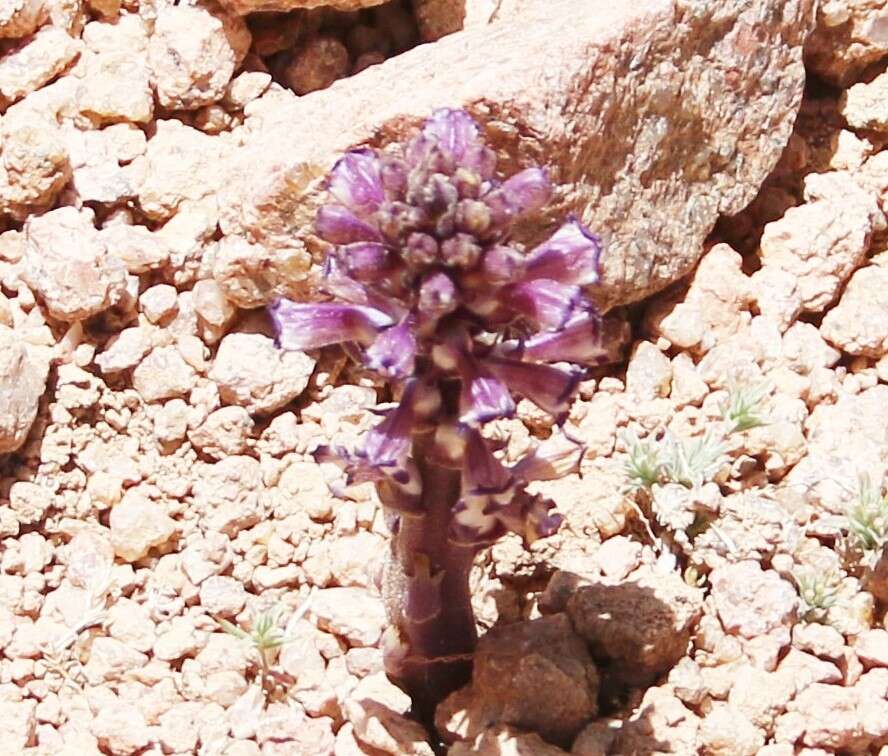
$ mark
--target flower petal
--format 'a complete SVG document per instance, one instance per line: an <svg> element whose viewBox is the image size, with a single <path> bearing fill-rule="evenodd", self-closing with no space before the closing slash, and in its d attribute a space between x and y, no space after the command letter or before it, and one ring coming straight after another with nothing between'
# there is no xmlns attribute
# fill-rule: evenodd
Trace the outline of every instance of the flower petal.
<svg viewBox="0 0 888 756"><path fill-rule="evenodd" d="M366 215L376 210L385 198L380 162L374 151L367 149L358 149L346 153L334 166L328 178L328 190L340 202L359 215Z"/></svg>
<svg viewBox="0 0 888 756"><path fill-rule="evenodd" d="M494 419L514 416L515 406L508 385L486 370L470 355L462 354L458 359L458 367L462 383L460 397L460 422L473 427L490 421Z"/></svg>
<svg viewBox="0 0 888 756"><path fill-rule="evenodd" d="M478 145L480 131L477 123L465 110L442 108L435 111L425 124L423 130L423 135L434 140L438 149L457 164L461 164L469 152Z"/></svg>
<svg viewBox="0 0 888 756"><path fill-rule="evenodd" d="M528 399L546 412L560 419L567 413L577 387L581 379L581 374L568 372L548 365L535 364L490 356L482 362L483 366L512 390Z"/></svg>
<svg viewBox="0 0 888 756"><path fill-rule="evenodd" d="M336 255L345 271L351 277L361 282L375 281L387 275L391 270L391 258L388 250L382 244L369 242L361 242L336 248Z"/></svg>
<svg viewBox="0 0 888 756"><path fill-rule="evenodd" d="M536 279L512 285L503 290L501 297L504 304L533 321L542 329L560 329L581 305L585 303L579 286L560 283L549 279Z"/></svg>
<svg viewBox="0 0 888 756"><path fill-rule="evenodd" d="M302 304L279 298L269 309L276 329L278 345L282 348L296 350L311 349L348 341L369 342L373 340L380 329L392 324L392 319L386 314L374 308L347 304L324 303Z"/></svg>
<svg viewBox="0 0 888 756"><path fill-rule="evenodd" d="M591 365L598 364L607 360L608 352L602 342L602 333L601 318L597 313L587 312L574 316L560 330L536 334L523 343L522 355L524 359L533 361L550 362L560 361Z"/></svg>
<svg viewBox="0 0 888 756"><path fill-rule="evenodd" d="M539 210L552 198L552 186L547 170L538 168L528 168L509 178L500 186L500 190L513 209L515 216Z"/></svg>
<svg viewBox="0 0 888 756"><path fill-rule="evenodd" d="M586 285L596 283L599 279L600 268L601 240L575 218L571 218L547 241L532 250L527 259L526 275L528 279L546 278L568 284Z"/></svg>
<svg viewBox="0 0 888 756"><path fill-rule="evenodd" d="M467 429L465 433L465 443L463 469L463 479L464 495L471 496L500 495L509 491L515 484L515 478L510 472L494 455L482 435L475 429Z"/></svg>
<svg viewBox="0 0 888 756"><path fill-rule="evenodd" d="M457 288L450 276L443 272L437 272L427 276L419 287L418 311L423 321L434 321L453 311L459 304L459 297Z"/></svg>
<svg viewBox="0 0 888 756"><path fill-rule="evenodd" d="M413 329L413 323L406 319L400 323L381 332L374 342L366 351L366 364L369 369L373 370L390 379L401 379L409 377L414 371L417 344Z"/></svg>
<svg viewBox="0 0 888 756"><path fill-rule="evenodd" d="M519 535L524 539L525 544L529 545L540 539L553 535L560 527L564 519L559 513L554 512L555 504L550 500L521 490L508 504L496 513L499 520L506 529Z"/></svg>
<svg viewBox="0 0 888 756"><path fill-rule="evenodd" d="M380 232L370 224L360 219L350 210L340 205L325 205L320 208L315 219L315 231L319 237L333 244L350 244L356 242L377 242L383 240Z"/></svg>

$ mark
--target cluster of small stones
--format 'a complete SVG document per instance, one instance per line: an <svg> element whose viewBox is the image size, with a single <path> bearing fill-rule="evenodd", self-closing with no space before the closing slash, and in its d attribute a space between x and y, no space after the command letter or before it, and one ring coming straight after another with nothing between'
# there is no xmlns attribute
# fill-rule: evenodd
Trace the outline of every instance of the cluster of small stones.
<svg viewBox="0 0 888 756"><path fill-rule="evenodd" d="M256 273L241 252L217 241L211 169L239 139L240 124L281 97L282 87L258 63L258 23L209 6L19 1L0 6L0 216L0 649L0 753L47 754L430 754L424 731L405 716L410 702L382 674L384 611L375 586L387 535L382 512L369 485L336 502L310 452L319 444L352 443L376 422L377 387L334 353L280 353L265 318L254 314ZM690 282L646 304L625 372L611 371L583 384L566 426L588 446L576 473L533 490L556 501L567 522L558 534L526 551L516 535L479 558L472 578L482 628L504 625L478 652L475 683L445 702L438 715L452 754L522 752L551 756L659 752L776 756L883 751L888 738L887 568L863 576L841 560L834 547L861 468L880 481L888 469L888 262L883 204L888 183L888 129L882 76L857 84L863 69L888 52L866 34L883 22L873 4L830 1L811 52L812 71L847 89L808 99L784 161L747 214L727 221ZM647 523L625 493L627 449L620 432L694 438L719 421L733 384L768 383L767 425L731 435L727 462L695 491L673 489ZM313 593L308 614L286 628L290 640L273 655L276 689L263 697L257 687L258 661L248 644L221 631L215 617L247 628L258 613L282 603L288 616ZM521 402L517 418L492 424L508 463L559 438L533 406ZM839 595L823 624L803 621L794 575L802 569L836 573ZM592 654L603 670L601 689L623 696L596 714ZM715 526L682 542L662 543L702 514ZM705 588L690 587L681 568L692 563ZM545 685L525 671L545 669Z"/></svg>
<svg viewBox="0 0 888 756"><path fill-rule="evenodd" d="M251 52L261 60L279 83L300 95L325 88L337 80L357 73L411 48L421 41L416 21L408 2L394 0L373 8L348 12L322 8L281 13L254 14L247 19L252 38Z"/></svg>

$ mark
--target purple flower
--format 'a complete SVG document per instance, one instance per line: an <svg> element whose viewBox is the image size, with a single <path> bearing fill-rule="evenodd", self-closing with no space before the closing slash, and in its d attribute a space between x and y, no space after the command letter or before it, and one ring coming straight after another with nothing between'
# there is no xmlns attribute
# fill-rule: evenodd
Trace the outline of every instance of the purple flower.
<svg viewBox="0 0 888 756"><path fill-rule="evenodd" d="M346 484L373 482L391 525L392 547L387 575L398 640L385 656L388 672L414 695L416 706L429 715L439 697L465 681L466 664L475 636L467 578L476 552L511 531L529 543L554 534L561 521L551 501L526 491L529 480L555 478L577 461L576 449L534 453L508 467L481 432L485 423L516 415L516 396L528 399L563 425L586 366L604 361L601 320L583 287L598 282L602 242L578 220L570 217L548 240L528 251L515 237L514 222L544 208L554 192L547 169L531 166L509 177L497 173L496 153L485 143L480 125L463 110L443 109L435 112L407 145L389 145L383 153L369 148L351 151L335 164L326 183L331 198L314 219L317 236L331 246L319 285L332 302L299 304L281 299L270 310L282 349L312 349L337 344L387 382L398 402L353 450L326 445L314 452L317 461L334 462L344 470Z"/></svg>
<svg viewBox="0 0 888 756"><path fill-rule="evenodd" d="M392 324L392 319L385 313L370 307L347 304L324 303L312 304L297 304L281 298L270 309L277 333L277 343L281 348L293 350L313 349L333 344L352 341L362 343L373 342L381 329Z"/></svg>

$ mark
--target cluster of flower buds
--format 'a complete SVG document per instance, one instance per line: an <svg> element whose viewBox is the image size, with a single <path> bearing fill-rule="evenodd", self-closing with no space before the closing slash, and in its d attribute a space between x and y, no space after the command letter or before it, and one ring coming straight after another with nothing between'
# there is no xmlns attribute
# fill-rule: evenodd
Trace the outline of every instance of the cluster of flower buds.
<svg viewBox="0 0 888 756"><path fill-rule="evenodd" d="M516 219L540 210L551 198L552 187L546 170L532 167L503 180L496 173L496 154L483 142L478 124L463 110L438 110L406 145L393 145L382 152L363 148L344 155L327 178L332 202L319 209L315 233L331 245L322 282L331 301L316 303L277 302L271 307L281 348L303 350L339 344L394 386L400 402L371 430L359 449L321 448L315 456L320 461L337 461L347 472L349 482L373 481L386 508L395 513L421 514L427 503L415 454L417 436L431 439L422 448L436 464L463 472L460 500L451 504L450 538L455 544L483 546L512 530L530 541L553 533L561 523L550 502L525 492L526 483L548 466L533 454L510 468L502 463L480 431L483 423L515 415L515 396L525 397L561 423L587 366L602 362L601 318L582 290L599 279L600 240L572 217L547 241L528 251L513 243L510 232Z"/></svg>

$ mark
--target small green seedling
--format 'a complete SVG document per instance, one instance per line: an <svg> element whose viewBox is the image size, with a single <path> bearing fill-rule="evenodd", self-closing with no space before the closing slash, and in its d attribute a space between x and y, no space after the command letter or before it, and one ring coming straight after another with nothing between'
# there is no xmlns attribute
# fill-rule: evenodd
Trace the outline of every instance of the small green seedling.
<svg viewBox="0 0 888 756"><path fill-rule="evenodd" d="M763 414L763 401L769 395L771 388L767 381L758 384L741 386L735 385L730 388L728 400L721 405L722 417L728 425L728 433L741 432L767 424Z"/></svg>
<svg viewBox="0 0 888 756"><path fill-rule="evenodd" d="M278 605L253 618L251 622L252 629L248 632L226 620L217 618L216 621L225 632L235 637L248 642L255 648L259 660L261 673L260 684L261 688L264 692L271 673L271 657L274 650L287 643L294 641L296 638L285 633L280 622L286 607ZM305 615L310 606L312 595L307 598L286 623L289 624L297 621Z"/></svg>
<svg viewBox="0 0 888 756"><path fill-rule="evenodd" d="M841 576L835 569L823 571L810 568L799 568L792 573L797 586L802 605L802 619L807 622L825 622L829 611L838 602L841 584Z"/></svg>
<svg viewBox="0 0 888 756"><path fill-rule="evenodd" d="M888 541L888 496L884 495L880 487L872 483L868 475L864 474L860 477L858 487L858 494L854 503L847 513L849 531L853 544L865 553L881 549Z"/></svg>
<svg viewBox="0 0 888 756"><path fill-rule="evenodd" d="M635 433L627 432L624 436L629 455L625 465L626 472L629 480L628 486L629 490L648 489L661 480L663 464L660 459L660 445L650 439L639 439Z"/></svg>

